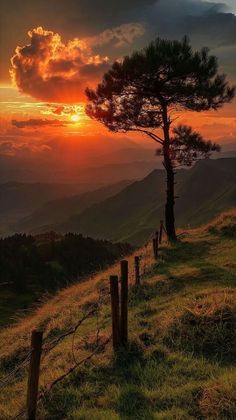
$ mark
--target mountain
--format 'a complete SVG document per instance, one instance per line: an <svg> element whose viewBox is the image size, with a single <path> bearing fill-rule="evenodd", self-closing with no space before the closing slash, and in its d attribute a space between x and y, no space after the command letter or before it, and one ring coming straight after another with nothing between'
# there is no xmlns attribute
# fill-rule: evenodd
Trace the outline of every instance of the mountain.
<svg viewBox="0 0 236 420"><path fill-rule="evenodd" d="M110 184L126 179L134 179L142 177L146 175L153 169L161 165L161 159L155 156L155 145L152 146L135 143L130 139L120 139L120 137L115 141L111 137L98 139L88 138L70 138L70 142L64 139L59 138L52 140L48 145L49 150L41 153L14 155L4 155L0 154L0 183L13 182L21 182L26 183L30 180L31 182L50 183L82 183L89 184L94 189L102 185L108 184L108 178Z"/></svg>
<svg viewBox="0 0 236 420"><path fill-rule="evenodd" d="M49 200L70 196L74 194L84 192L88 187L81 184L61 184L39 183L29 183L9 182L0 184L0 222L1 226L7 226L7 224L11 223L20 218L26 216Z"/></svg>
<svg viewBox="0 0 236 420"><path fill-rule="evenodd" d="M58 199L48 201L39 208L38 208L28 216L22 219L15 224L13 230L18 230L28 232L34 230L43 225L48 225L62 222L74 214L78 214L84 211L92 205L118 193L133 181L121 181L121 182L114 184L89 192L65 198L65 197Z"/></svg>
<svg viewBox="0 0 236 420"><path fill-rule="evenodd" d="M140 181L136 181L114 196L92 206L80 214L72 216L62 224L51 226L51 228L61 232L77 232L97 238L105 238L113 240L125 240L137 245L146 238L158 226L159 220L163 218L165 198L165 172L161 170L156 170ZM195 226L208 221L219 212L236 205L236 158L199 161L192 169L177 171L176 180L176 195L180 197L176 202L176 222L178 227Z"/></svg>

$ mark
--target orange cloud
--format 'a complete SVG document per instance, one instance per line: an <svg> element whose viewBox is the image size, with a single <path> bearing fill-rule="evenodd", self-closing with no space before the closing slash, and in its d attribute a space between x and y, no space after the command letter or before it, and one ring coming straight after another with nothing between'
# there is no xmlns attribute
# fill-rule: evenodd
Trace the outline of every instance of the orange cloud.
<svg viewBox="0 0 236 420"><path fill-rule="evenodd" d="M93 55L91 48L83 41L76 38L65 43L63 43L59 34L51 31L44 30L41 26L28 32L30 40L30 44L22 47L17 47L14 55L11 60L11 66L10 73L13 81L20 91L33 97L45 101L74 103L84 101L84 90L86 86L96 83L107 68L108 58L97 55Z"/></svg>

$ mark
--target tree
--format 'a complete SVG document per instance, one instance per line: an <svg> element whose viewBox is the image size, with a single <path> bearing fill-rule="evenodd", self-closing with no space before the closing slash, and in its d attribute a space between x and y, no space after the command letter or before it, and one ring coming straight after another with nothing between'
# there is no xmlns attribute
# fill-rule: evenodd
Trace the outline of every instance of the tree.
<svg viewBox="0 0 236 420"><path fill-rule="evenodd" d="M187 126L179 126L172 129L174 112L188 110L199 112L212 109L217 110L227 102L231 101L234 95L234 87L229 86L225 74L218 74L218 62L215 56L210 55L207 48L194 52L186 36L180 41L171 41L158 38L149 44L147 48L124 58L122 62L116 61L108 72L104 74L102 82L97 86L96 90L86 89L88 101L86 108L87 115L101 122L110 130L114 132L120 132L137 131L145 134L161 146L159 154L163 155L163 162L167 175L167 184L165 214L165 220L167 233L170 240L176 240L174 209L175 200L174 191L174 170L177 164L191 166L195 160L208 157L212 151L219 150L219 146L209 141L207 142L197 133Z"/></svg>

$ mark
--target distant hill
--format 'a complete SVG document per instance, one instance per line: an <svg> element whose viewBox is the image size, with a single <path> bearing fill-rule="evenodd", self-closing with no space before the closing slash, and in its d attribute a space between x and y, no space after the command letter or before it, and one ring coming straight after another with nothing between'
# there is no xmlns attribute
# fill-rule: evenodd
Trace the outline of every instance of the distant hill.
<svg viewBox="0 0 236 420"><path fill-rule="evenodd" d="M65 197L54 200L50 200L37 209L28 216L22 219L15 225L13 230L18 230L28 232L34 230L43 225L48 225L62 222L74 214L79 214L95 203L100 202L116 194L133 182L131 181L125 180L118 183L97 189L97 190L80 194L65 198Z"/></svg>
<svg viewBox="0 0 236 420"><path fill-rule="evenodd" d="M75 139L70 143L71 147L67 150L69 144L59 144L62 149L56 151L41 155L18 157L20 156L5 156L0 154L0 183L13 182L20 182L25 183L30 182L51 183L86 184L95 189L102 185L108 184L108 178L110 184L118 182L124 179L138 179L145 176L153 169L161 166L161 159L155 156L155 148L147 148L134 144L129 139L122 143L103 139L95 142L91 139L81 142Z"/></svg>
<svg viewBox="0 0 236 420"><path fill-rule="evenodd" d="M97 238L105 238L113 240L124 240L136 244L144 240L157 226L158 222L164 216L165 190L165 172L161 170L155 170L141 181L136 182L128 186L124 190L100 203L94 205L80 214L72 216L62 224L50 226L51 228L61 232L77 232ZM195 226L208 221L218 213L236 205L236 158L199 161L191 170L179 170L176 176L176 195L180 197L176 202L176 221L178 227Z"/></svg>
<svg viewBox="0 0 236 420"><path fill-rule="evenodd" d="M88 186L72 184L61 184L39 183L30 183L8 182L0 184L0 221L1 225L5 225L30 213L47 201L50 200L73 195L74 194L84 192Z"/></svg>

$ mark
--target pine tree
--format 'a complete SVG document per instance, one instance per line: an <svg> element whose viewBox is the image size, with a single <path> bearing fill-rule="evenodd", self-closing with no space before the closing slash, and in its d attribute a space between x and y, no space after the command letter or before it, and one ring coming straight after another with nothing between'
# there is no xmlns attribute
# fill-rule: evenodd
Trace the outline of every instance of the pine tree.
<svg viewBox="0 0 236 420"><path fill-rule="evenodd" d="M209 141L205 141L200 135L187 126L173 126L175 112L190 110L198 112L212 109L217 110L234 97L234 88L229 85L224 74L219 74L217 58L209 54L209 50L205 47L199 51L193 51L188 39L184 37L181 41L171 41L159 38L149 44L145 49L124 58L122 62L116 61L108 72L104 74L102 82L97 86L96 90L87 89L86 93L89 102L86 108L86 114L102 123L110 130L114 132L124 132L135 131L143 133L160 145L158 153L163 156L163 164L167 174L167 192L165 211L165 220L167 233L170 240L176 240L174 209L175 200L174 189L175 166L191 166L196 160L209 157L212 151L219 151L219 146Z"/></svg>

